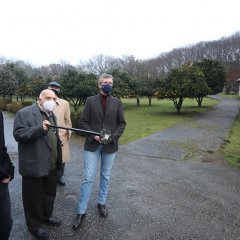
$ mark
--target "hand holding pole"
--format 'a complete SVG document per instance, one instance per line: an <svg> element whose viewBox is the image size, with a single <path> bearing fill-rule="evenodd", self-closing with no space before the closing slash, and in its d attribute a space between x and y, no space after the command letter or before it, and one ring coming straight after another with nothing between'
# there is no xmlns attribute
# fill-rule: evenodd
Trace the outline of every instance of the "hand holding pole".
<svg viewBox="0 0 240 240"><path fill-rule="evenodd" d="M101 132L97 132L81 129L75 128L61 127L63 126L51 125L50 124L47 126L54 128L64 129L77 132L88 134L99 136L100 136L100 142L104 144L107 144L111 142L112 140L111 134L110 130L104 129L101 130Z"/></svg>

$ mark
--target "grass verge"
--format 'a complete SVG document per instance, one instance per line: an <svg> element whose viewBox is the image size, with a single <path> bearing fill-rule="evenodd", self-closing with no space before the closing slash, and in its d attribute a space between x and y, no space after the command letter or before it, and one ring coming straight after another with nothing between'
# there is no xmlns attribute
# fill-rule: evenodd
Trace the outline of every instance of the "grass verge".
<svg viewBox="0 0 240 240"><path fill-rule="evenodd" d="M222 146L221 151L222 152L223 152L225 160L230 164L239 168L240 168L240 149L239 145L240 141L240 113L239 113L234 123L229 136L225 144Z"/></svg>

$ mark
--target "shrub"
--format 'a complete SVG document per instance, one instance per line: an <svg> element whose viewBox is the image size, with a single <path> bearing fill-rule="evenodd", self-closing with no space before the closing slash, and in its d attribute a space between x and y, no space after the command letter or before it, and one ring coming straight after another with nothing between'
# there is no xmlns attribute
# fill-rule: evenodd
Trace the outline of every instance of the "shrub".
<svg viewBox="0 0 240 240"><path fill-rule="evenodd" d="M22 106L24 107L29 106L33 104L33 102L29 100L30 101L25 101L21 102Z"/></svg>
<svg viewBox="0 0 240 240"><path fill-rule="evenodd" d="M2 111L6 111L7 109L7 104L10 104L12 101L12 99L8 98L1 98L0 101L0 108Z"/></svg>
<svg viewBox="0 0 240 240"><path fill-rule="evenodd" d="M10 112L15 114L16 112L25 107L28 106L32 105L32 101L26 101L22 102L12 102L8 104L7 105L6 110Z"/></svg>
<svg viewBox="0 0 240 240"><path fill-rule="evenodd" d="M15 114L15 113L23 107L20 102L14 102L7 104L6 109L7 111Z"/></svg>

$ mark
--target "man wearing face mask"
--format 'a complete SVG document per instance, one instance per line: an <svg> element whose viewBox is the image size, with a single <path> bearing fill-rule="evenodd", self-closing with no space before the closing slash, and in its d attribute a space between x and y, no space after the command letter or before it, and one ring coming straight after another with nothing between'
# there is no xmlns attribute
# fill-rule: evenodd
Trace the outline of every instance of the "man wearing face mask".
<svg viewBox="0 0 240 240"><path fill-rule="evenodd" d="M70 128L72 127L71 117L71 113L70 109L69 102L59 97L61 85L57 82L50 82L48 85L48 89L50 89L56 94L57 98L56 102L56 106L54 109L54 114L56 115L57 121L57 125L60 126ZM60 139L62 143L62 162L63 160L62 166L62 170L58 171L58 183L61 187L65 185L63 178L65 166L65 163L70 160L70 156L69 143L71 135L71 131L64 129L59 129L59 133Z"/></svg>
<svg viewBox="0 0 240 240"><path fill-rule="evenodd" d="M97 201L97 206L100 216L105 218L108 214L105 202L106 202L110 178L110 174L118 147L118 140L123 133L126 125L122 102L117 98L112 96L111 94L113 83L113 76L108 74L103 74L99 77L98 84L100 93L98 95L89 97L86 102L80 121L80 128L90 131L100 132L103 129L110 131L111 135L108 140L103 142L100 136L86 135L86 140L85 140L83 156L84 164L84 179L81 184L80 193L80 197L77 208L77 214L73 223L72 229L75 230L79 229L81 224L84 219L91 193L93 183L95 179L97 170L98 162L100 159L100 179L98 196Z"/></svg>
<svg viewBox="0 0 240 240"><path fill-rule="evenodd" d="M48 128L50 124L56 124L56 120L53 111L56 104L56 94L51 90L47 89L42 91L38 99L37 103L19 110L16 114L14 121L13 135L18 144L19 166L19 172L22 177L22 193L23 205L27 227L32 234L38 239L48 239L48 233L42 226L43 223L51 226L59 226L62 222L57 218L52 216L53 207L56 194L57 182L57 172L62 166L62 159L61 144L57 129Z"/></svg>

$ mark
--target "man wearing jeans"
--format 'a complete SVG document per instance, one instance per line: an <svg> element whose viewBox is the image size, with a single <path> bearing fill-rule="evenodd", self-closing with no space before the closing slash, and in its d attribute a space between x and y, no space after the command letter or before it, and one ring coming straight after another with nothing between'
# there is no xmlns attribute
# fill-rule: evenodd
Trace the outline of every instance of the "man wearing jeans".
<svg viewBox="0 0 240 240"><path fill-rule="evenodd" d="M85 215L90 197L93 183L95 180L97 169L99 159L100 161L100 180L98 197L97 202L97 206L101 217L107 217L108 214L107 209L105 204L107 196L111 171L117 150L118 150L118 139L123 133L126 125L122 102L117 98L112 96L111 94L113 82L113 77L108 74L103 74L99 77L98 84L100 94L88 98L81 116L80 123L80 128L90 131L99 132L103 129L105 129L111 132L111 135L106 142L99 136L87 135L85 140L83 157L84 159L84 179L81 184L80 193L80 197L77 209L77 214L72 227L74 230L78 230L85 216Z"/></svg>

